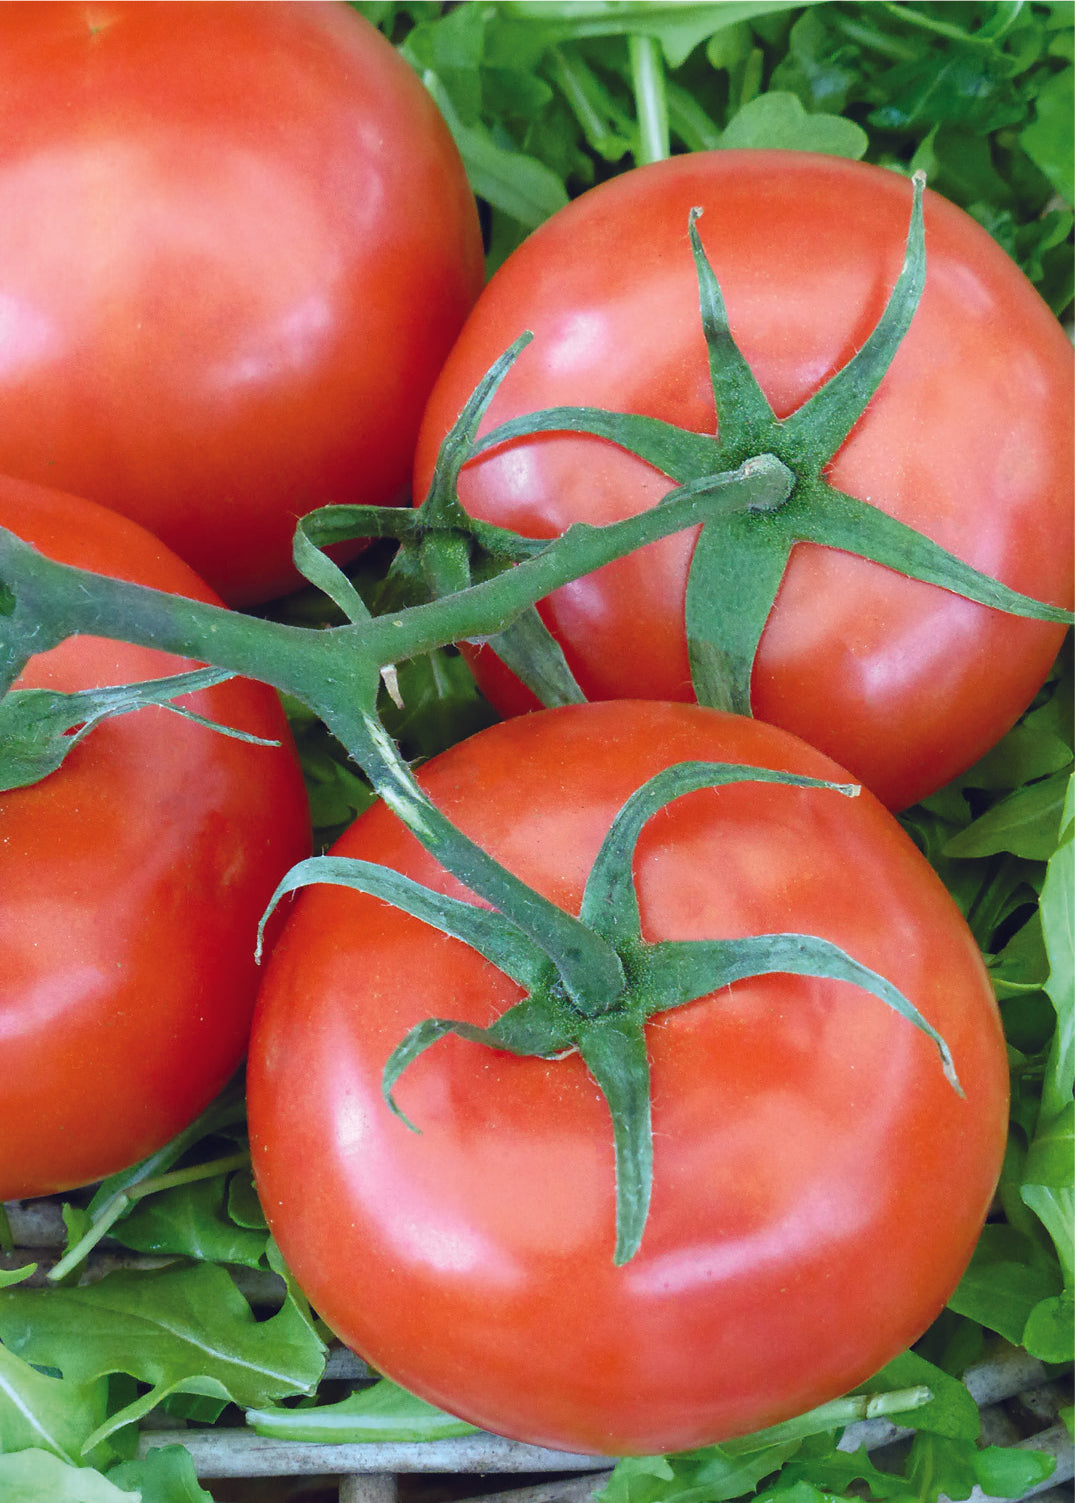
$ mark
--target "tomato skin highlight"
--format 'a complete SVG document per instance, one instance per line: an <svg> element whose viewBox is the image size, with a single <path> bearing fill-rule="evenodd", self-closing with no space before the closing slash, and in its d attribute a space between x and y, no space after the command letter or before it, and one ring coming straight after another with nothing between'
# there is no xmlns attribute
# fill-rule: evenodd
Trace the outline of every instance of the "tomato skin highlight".
<svg viewBox="0 0 1075 1503"><path fill-rule="evenodd" d="M688 1449L780 1421L861 1383L920 1334L940 1310L970 1256L996 1184L1007 1132L1007 1063L996 1006L976 945L936 875L875 798L743 783L683 797L647 824L634 862L645 939L685 939L773 932L816 932L892 979L948 1040L966 1097L946 1083L934 1045L881 1003L846 984L779 975L747 982L649 1020L655 1155L653 1204L639 1254L615 1268L613 1140L606 1107L578 1056L526 1060L447 1037L409 1066L394 1090L417 1135L387 1111L379 1089L384 1061L410 1028L429 1015L487 1024L519 998L518 987L468 947L377 901L337 887L311 887L295 900L260 991L247 1074L251 1141L259 1194L274 1235L306 1294L334 1330L379 1369L432 1402L494 1431L539 1444L609 1455ZM617 808L650 775L678 760L731 760L832 778L830 760L777 728L691 705L618 701L538 713L499 724L426 764L419 777L436 804L519 877L576 913L585 876ZM380 805L359 819L333 852L385 863L453 896L466 895Z"/></svg>
<svg viewBox="0 0 1075 1503"><path fill-rule="evenodd" d="M204 1109L234 1073L245 1055L258 976L253 954L258 920L276 883L289 866L310 853L311 835L305 790L284 713L273 690L237 678L179 701L208 719L283 743L277 747L242 743L155 706L106 720L71 751L60 769L34 785L0 794L0 1123L0 1200L42 1195L74 1188L134 1163L165 1143ZM157 540L129 520L80 498L0 479L0 523L62 562L218 604L217 596ZM66 691L162 676L196 665L149 649L79 635L32 659L15 687Z"/></svg>
<svg viewBox="0 0 1075 1503"><path fill-rule="evenodd" d="M0 471L90 497L137 520L163 539L233 605L262 601L295 586L290 542L297 516L328 502L397 503L406 499L418 423L430 386L485 278L477 210L450 134L419 79L382 35L345 4L131 4L102 2L10 5L0 15L0 304L5 338L0 364Z"/></svg>
<svg viewBox="0 0 1075 1503"><path fill-rule="evenodd" d="M638 412L712 435L715 416L686 224L692 207L704 209L697 228L724 293L733 334L780 419L794 411L859 350L879 317L901 266L910 211L910 183L884 168L806 153L731 150L682 156L629 172L584 194L539 228L494 276L469 319L432 393L419 442L413 494L425 495L437 447L478 376L526 328L535 334L488 409L481 431L531 411L567 403ZM976 567L1024 593L1068 609L1073 601L1072 353L1064 331L1019 269L971 218L938 195L926 192L927 284L914 321L881 387L826 472L833 484L896 516ZM894 809L906 807L959 775L1000 738L1029 704L1055 658L1065 628L998 613L836 550L799 542L795 547L757 654L752 681L752 711L824 750ZM682 613L694 536L681 533L557 592L540 608L588 698L693 699ZM581 435L544 435L512 441L466 466L459 497L471 514L536 537L556 535L572 521L607 522L648 508L671 488L667 477L603 440ZM485 647L472 655L481 686L501 713L519 713L537 702Z"/></svg>

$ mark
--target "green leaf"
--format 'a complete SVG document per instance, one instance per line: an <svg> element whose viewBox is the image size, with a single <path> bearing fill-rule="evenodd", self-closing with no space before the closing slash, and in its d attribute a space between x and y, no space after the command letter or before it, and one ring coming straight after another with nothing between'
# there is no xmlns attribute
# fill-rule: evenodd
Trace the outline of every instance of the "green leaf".
<svg viewBox="0 0 1075 1503"><path fill-rule="evenodd" d="M758 148L808 151L855 159L865 156L869 143L867 133L851 119L826 113L809 113L794 93L773 91L752 99L736 112L721 135L720 146L724 149Z"/></svg>
<svg viewBox="0 0 1075 1503"><path fill-rule="evenodd" d="M996 803L968 827L951 838L945 848L946 855L963 858L982 857L1006 851L1031 860L1047 860L1056 848L1064 799L1070 779L1066 774L1058 774L1018 789Z"/></svg>
<svg viewBox="0 0 1075 1503"><path fill-rule="evenodd" d="M423 72L423 80L445 118L463 161L474 194L529 229L535 228L567 203L568 196L563 180L540 160L496 141L489 129L481 123L468 124L461 118L440 78L430 70Z"/></svg>
<svg viewBox="0 0 1075 1503"><path fill-rule="evenodd" d="M96 1471L73 1466L46 1451L31 1449L0 1456L0 1493L5 1503L141 1503L140 1493L120 1488Z"/></svg>
<svg viewBox="0 0 1075 1503"><path fill-rule="evenodd" d="M929 1402L908 1412L904 1422L913 1425L917 1430L954 1439L976 1440L979 1432L980 1419L976 1403L964 1384L915 1352L908 1351L891 1361L864 1387L873 1390L927 1388L933 1396ZM897 1413L889 1416L899 1422L901 1416Z"/></svg>
<svg viewBox="0 0 1075 1503"><path fill-rule="evenodd" d="M819 1503L836 1503L842 1499L860 1496L865 1483L870 1498L881 1499L891 1498L908 1499L911 1490L904 1476L878 1470L862 1446L854 1451L826 1449L817 1454L809 1454L805 1446L783 1469L777 1483L759 1494L759 1503ZM801 1488L810 1489L805 1496Z"/></svg>
<svg viewBox="0 0 1075 1503"><path fill-rule="evenodd" d="M528 229L535 228L567 203L568 197L562 181L540 161L519 151L510 150L498 144L484 130L457 124L453 132L474 193Z"/></svg>
<svg viewBox="0 0 1075 1503"><path fill-rule="evenodd" d="M324 1348L301 1311L289 1298L278 1313L259 1323L227 1273L216 1264L145 1271L119 1271L85 1287L0 1291L0 1335L11 1350L31 1364L55 1369L75 1384L89 1384L110 1373L127 1373L150 1386L150 1392L111 1416L90 1439L94 1444L146 1413L170 1392L191 1392L228 1399L247 1407L314 1390L323 1369Z"/></svg>
<svg viewBox="0 0 1075 1503"><path fill-rule="evenodd" d="M1067 1166L1068 1181L1062 1186L1044 1184L1029 1178L1024 1182L1021 1192L1023 1201L1042 1221L1054 1242L1069 1290L1075 1282L1075 1249L1072 1244L1075 1239L1075 1190L1072 1186L1070 1111L1067 1131L1068 1161ZM1035 1171L1028 1169L1028 1176Z"/></svg>
<svg viewBox="0 0 1075 1503"><path fill-rule="evenodd" d="M718 1503L751 1492L759 1481L776 1471L799 1450L799 1441L791 1440L766 1445L757 1449L750 1448L749 1441L733 1441L699 1454L703 1459L696 1463L693 1487L672 1495L683 1503L703 1503L710 1498Z"/></svg>
<svg viewBox="0 0 1075 1503"><path fill-rule="evenodd" d="M261 1231L267 1228L266 1219L250 1173L235 1173L229 1178L228 1187L227 1214L236 1225L250 1230Z"/></svg>
<svg viewBox="0 0 1075 1503"><path fill-rule="evenodd" d="M38 1265L34 1263L11 1269L0 1269L0 1289L21 1283L31 1276L35 1272Z"/></svg>
<svg viewBox="0 0 1075 1503"><path fill-rule="evenodd" d="M717 6L706 0L598 0L501 0L498 10L518 23L539 23L550 40L564 41L581 38L636 34L656 38L661 44L670 67L679 68L697 45L723 28L791 8L800 0L724 0Z"/></svg>
<svg viewBox="0 0 1075 1503"><path fill-rule="evenodd" d="M1050 974L1044 986L1056 1011L1057 1023L1043 1091L1042 1112L1046 1118L1058 1115L1071 1100L1071 1084L1075 1070L1075 780L1075 776L1069 782L1065 797L1056 849L1049 859L1041 895L1040 915Z"/></svg>
<svg viewBox="0 0 1075 1503"><path fill-rule="evenodd" d="M83 1444L104 1418L108 1386L102 1381L77 1382L41 1372L4 1347L0 1345L0 1451L7 1453L34 1447L76 1464L81 1458Z"/></svg>
<svg viewBox="0 0 1075 1503"><path fill-rule="evenodd" d="M1040 1301L1030 1314L1023 1335L1023 1343L1029 1352L1044 1362L1070 1365L1075 1358L1075 1300L1069 1290Z"/></svg>
<svg viewBox="0 0 1075 1503"><path fill-rule="evenodd" d="M1048 965L1039 911L1035 910L1017 930L1000 952L987 958L991 978L998 1000L1028 994L1039 997L1048 974ZM1005 1015L1006 1030L1010 1014L1006 1009Z"/></svg>
<svg viewBox="0 0 1075 1503"><path fill-rule="evenodd" d="M153 1448L144 1458L121 1463L110 1471L109 1479L119 1486L129 1486L141 1493L141 1503L213 1503L212 1495L199 1485L191 1454L178 1444Z"/></svg>
<svg viewBox="0 0 1075 1503"><path fill-rule="evenodd" d="M954 1501L969 1498L977 1482L976 1456L977 1450L973 1440L952 1438L941 1434L920 1431L914 1436L908 1467L908 1474L922 1503L938 1503L941 1497Z"/></svg>
<svg viewBox="0 0 1075 1503"><path fill-rule="evenodd" d="M246 1422L259 1435L290 1441L334 1443L377 1442L421 1443L473 1433L476 1427L443 1411L383 1378L373 1385L359 1390L338 1402L314 1407L253 1409L247 1411Z"/></svg>
<svg viewBox="0 0 1075 1503"><path fill-rule="evenodd" d="M1051 75L1037 90L1034 102L1034 120L1019 133L1019 143L1068 204L1075 203L1075 148L1073 144L1072 119L1075 112L1075 71L1070 66L1061 72Z"/></svg>
<svg viewBox="0 0 1075 1503"><path fill-rule="evenodd" d="M987 790L1009 790L1068 769L1071 762L1071 747L1057 734L1044 727L1036 727L1032 717L1018 724L993 748L960 778L960 783L966 787Z"/></svg>
<svg viewBox="0 0 1075 1503"><path fill-rule="evenodd" d="M949 1300L949 1308L996 1332L1018 1347L1025 1344L1027 1327L1034 1311L1042 1302L1054 1298L1060 1291L1062 1279L1057 1265L1038 1256L1028 1240L1006 1226L986 1229L959 1284Z"/></svg>
<svg viewBox="0 0 1075 1503"><path fill-rule="evenodd" d="M1047 1480L1056 1469L1056 1460L1053 1456L1027 1449L1015 1447L988 1446L979 1449L975 1457L975 1469L978 1484L986 1495L1008 1498L1020 1498Z"/></svg>
<svg viewBox="0 0 1075 1503"><path fill-rule="evenodd" d="M921 1415L929 1416L936 1408L932 1388L922 1381L927 1375L935 1382L935 1371L927 1372L928 1364L920 1369L921 1380L913 1386L899 1389L885 1389L890 1369L885 1369L858 1392L831 1401L776 1425L726 1443L725 1449L755 1450L771 1444L803 1439L835 1431L855 1422L884 1417L899 1423L915 1423Z"/></svg>
<svg viewBox="0 0 1075 1503"><path fill-rule="evenodd" d="M618 1462L607 1482L593 1495L597 1503L654 1503L658 1499L671 1501L678 1491L668 1488L676 1476L671 1460L664 1456L626 1457Z"/></svg>
<svg viewBox="0 0 1075 1503"><path fill-rule="evenodd" d="M125 1245L148 1254L185 1256L193 1259L256 1267L263 1266L268 1237L267 1231L240 1227L230 1217L228 1203L229 1177L221 1175L211 1179L195 1181L145 1198L123 1219L113 1226L110 1234Z"/></svg>

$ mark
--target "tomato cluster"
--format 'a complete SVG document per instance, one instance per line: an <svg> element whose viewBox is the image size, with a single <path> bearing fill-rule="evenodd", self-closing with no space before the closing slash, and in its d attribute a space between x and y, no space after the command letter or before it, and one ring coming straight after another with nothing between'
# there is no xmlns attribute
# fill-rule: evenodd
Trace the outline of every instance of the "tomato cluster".
<svg viewBox="0 0 1075 1503"><path fill-rule="evenodd" d="M10 1198L71 1188L133 1163L189 1123L249 1054L248 1109L256 1182L272 1235L322 1318L382 1371L443 1408L508 1436L606 1455L692 1448L775 1423L863 1384L935 1319L966 1267L994 1191L1006 1142L1008 1073L998 1009L975 941L938 877L890 813L938 788L987 750L1026 708L1053 661L1064 626L999 609L826 541L804 522L773 585L742 715L702 702L685 625L700 533L685 530L577 579L542 602L543 639L591 702L542 709L488 643L465 643L480 684L506 719L431 760L414 783L368 715L351 755L388 758L384 795L332 848L332 873L386 871L409 880L351 891L325 877L279 918L260 983L253 954L260 914L311 844L300 766L273 685L303 692L270 658L169 708L146 707L96 726L45 779L2 794L0 1194ZM452 502L452 568L511 533L519 545L644 512L707 472L678 462L710 451L720 476L768 452L789 467L786 505L863 503L957 566L1061 612L1071 606L1072 358L1061 329L1020 272L965 213L926 194L924 291L894 356L810 476L796 469L818 413L883 321L904 260L912 189L896 172L799 152L702 152L629 172L584 195L533 234L482 292L478 215L451 137L419 82L375 29L344 5L140 6L20 5L0 25L0 321L10 333L0 378L1 525L62 563L199 602L260 603L295 583L289 544L296 519L326 502L394 504L429 492L443 444L484 373L524 331L533 335L493 394ZM187 661L85 633L32 656L15 688L72 691L171 675ZM769 565L754 540L776 525L761 512L704 524L735 614L736 582ZM655 802L609 876L626 812L655 777L689 763L758 771ZM667 463L608 439L593 412L634 414L669 441ZM320 575L361 632L365 607L328 564ZM623 1201L642 1187L640 1235L621 1258ZM717 952L737 959L718 985L687 984ZM214 634L191 615L192 659L211 660Z"/></svg>

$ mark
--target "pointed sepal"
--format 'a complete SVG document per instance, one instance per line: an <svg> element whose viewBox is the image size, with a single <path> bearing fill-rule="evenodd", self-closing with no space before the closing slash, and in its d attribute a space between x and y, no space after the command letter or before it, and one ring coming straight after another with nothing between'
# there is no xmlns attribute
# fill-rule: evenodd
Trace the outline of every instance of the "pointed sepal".
<svg viewBox="0 0 1075 1503"><path fill-rule="evenodd" d="M623 1013L589 1020L578 1034L578 1049L608 1105L613 1124L616 1182L616 1233L614 1262L622 1267L638 1251L649 1214L653 1173L653 1142L649 1063L643 1022Z"/></svg>
<svg viewBox="0 0 1075 1503"><path fill-rule="evenodd" d="M228 681L235 676L226 670L204 668L141 682L69 692L40 689L12 689L0 701L0 792L30 786L59 769L70 752L103 720L152 706L164 708L211 731L256 745L276 746L280 743L208 719L174 702L178 698Z"/></svg>

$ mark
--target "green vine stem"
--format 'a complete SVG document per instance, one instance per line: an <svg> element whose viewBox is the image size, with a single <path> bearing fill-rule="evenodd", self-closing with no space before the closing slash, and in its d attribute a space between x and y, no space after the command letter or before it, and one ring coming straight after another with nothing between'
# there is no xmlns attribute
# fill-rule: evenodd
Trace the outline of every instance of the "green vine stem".
<svg viewBox="0 0 1075 1503"><path fill-rule="evenodd" d="M299 544L297 560L346 602L355 618L349 625L325 630L262 620L62 565L46 558L6 530L0 532L0 686L9 687L30 656L74 634L85 633L153 646L266 682L298 699L318 715L370 778L376 791L439 861L476 894L510 916L555 963L568 996L615 997L622 988L622 972L614 951L599 936L514 878L458 830L426 797L376 715L376 699L383 668L467 636L496 634L553 589L661 536L746 508L774 509L785 502L791 481L780 462L763 455L730 474L704 476L673 492L664 503L641 516L600 528L575 526L508 571L438 600L374 619L342 590L340 571L319 553L316 562Z"/></svg>

